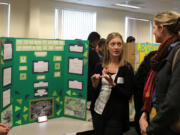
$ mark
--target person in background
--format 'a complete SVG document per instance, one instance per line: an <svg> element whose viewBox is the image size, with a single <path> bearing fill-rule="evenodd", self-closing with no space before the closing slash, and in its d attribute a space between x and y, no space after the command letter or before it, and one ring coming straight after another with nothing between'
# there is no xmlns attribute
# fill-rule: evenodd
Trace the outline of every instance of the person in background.
<svg viewBox="0 0 180 135"><path fill-rule="evenodd" d="M110 33L107 37L105 51L104 60L103 58L103 63L97 64L93 74L91 78L93 89L94 87L94 94L91 105L91 110L93 113L93 117L94 135L122 135L125 130L126 132L129 128L129 100L132 94L132 87L133 79L134 75L132 73L131 69L132 69L130 64L126 62L124 55L124 49L123 51L124 43L122 37L119 33Z"/></svg>
<svg viewBox="0 0 180 135"><path fill-rule="evenodd" d="M102 38L101 38L96 48L96 51L99 57L101 62L103 61L104 55L104 51L106 39Z"/></svg>
<svg viewBox="0 0 180 135"><path fill-rule="evenodd" d="M147 77L151 68L150 67L150 58L158 51L153 51L151 52L147 55L145 57L143 61L138 68L135 74L134 81L134 87L135 85L134 92L134 96L135 112L135 119L134 117L135 123L135 127L138 134L141 135L139 124L139 120L141 115L141 110L143 106L143 92L145 83L147 79Z"/></svg>
<svg viewBox="0 0 180 135"><path fill-rule="evenodd" d="M87 108L89 111L91 100L92 100L93 90L91 82L91 76L96 64L100 62L100 59L96 51L96 48L98 44L101 37L100 37L99 33L95 32L91 32L88 37L89 45L89 56L88 71L88 81L87 96ZM77 135L90 135L94 134L94 130L87 130L89 131L79 132L78 131ZM91 117L90 119L87 120L90 121L91 121ZM92 111L91 114L92 118L93 117L92 115Z"/></svg>
<svg viewBox="0 0 180 135"><path fill-rule="evenodd" d="M151 70L148 77L147 81L145 84L143 96L144 100L144 111L141 116L140 121L139 120L142 135L176 135L180 134L173 130L174 126L173 126L177 121L179 117L180 113L180 56L180 52L177 56L176 62L173 69L173 62L175 55L177 51L180 47L180 38L178 34L180 30L180 14L176 12L172 11L166 11L158 14L154 17L154 21L153 26L154 30L153 31L157 43L161 43L159 48L156 54L151 58L150 63Z"/></svg>
<svg viewBox="0 0 180 135"><path fill-rule="evenodd" d="M9 131L10 130L8 126L5 125L0 123L0 135L7 135Z"/></svg>
<svg viewBox="0 0 180 135"><path fill-rule="evenodd" d="M92 74L92 72L94 69L96 64L100 62L100 59L95 49L96 49L96 48L98 44L100 39L100 35L96 32L91 32L88 37L89 45L89 55L88 70L88 87L87 100L90 101L91 101L92 95L92 89L91 80L90 78Z"/></svg>
<svg viewBox="0 0 180 135"><path fill-rule="evenodd" d="M135 43L135 38L133 36L129 36L126 41L126 43Z"/></svg>

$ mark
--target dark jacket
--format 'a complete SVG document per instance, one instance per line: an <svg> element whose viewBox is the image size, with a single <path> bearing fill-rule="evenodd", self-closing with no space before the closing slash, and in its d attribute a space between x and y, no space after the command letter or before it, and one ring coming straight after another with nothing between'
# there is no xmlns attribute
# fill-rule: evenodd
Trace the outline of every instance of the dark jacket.
<svg viewBox="0 0 180 135"><path fill-rule="evenodd" d="M91 77L92 73L94 70L97 63L100 63L100 59L97 53L94 48L90 47L89 48L89 56L88 69L88 76Z"/></svg>
<svg viewBox="0 0 180 135"><path fill-rule="evenodd" d="M139 123L139 120L142 113L141 108L142 110L143 104L143 96L144 86L146 82L148 75L151 69L150 64L150 60L153 55L154 57L154 54L158 51L153 51L151 52L147 55L145 57L143 61L138 68L136 74L135 72L134 83L134 93L133 91L134 96L135 112L135 127L138 134L141 135Z"/></svg>
<svg viewBox="0 0 180 135"><path fill-rule="evenodd" d="M143 61L140 65L135 74L134 81L135 86L134 93L134 100L136 113L136 117L139 125L139 119L141 114L140 113L143 106L143 93L145 84L149 73L151 68L150 65L150 60L153 55L154 57L154 54L158 51L154 51L150 52L147 56L146 55Z"/></svg>
<svg viewBox="0 0 180 135"><path fill-rule="evenodd" d="M155 81L155 97L156 99L155 106L157 110L157 114L151 122L148 127L147 130L148 135L176 135L176 133L172 132L169 127L177 120L179 115L180 115L180 54L178 55L173 73L172 70L172 62L175 54L178 48L180 48L180 42L178 42L175 47L171 48L169 53L167 57L163 59L161 63L162 67L157 73L157 75Z"/></svg>
<svg viewBox="0 0 180 135"><path fill-rule="evenodd" d="M98 55L95 50L91 47L89 47L89 55L88 70L88 94L87 97L89 102L92 98L92 88L91 79L90 79L92 75L94 70L97 63L100 63L100 59Z"/></svg>
<svg viewBox="0 0 180 135"><path fill-rule="evenodd" d="M123 122L123 131L128 130L129 126L129 100L132 94L132 86L134 85L130 85L133 83L133 73L126 63L126 66L120 67L116 76L115 79L116 86L112 88L111 94L109 99L106 105L105 106L102 116L103 117L108 120L111 116L111 118L113 117ZM101 79L100 82L97 88L95 89L94 90L93 97L91 105L91 111L93 111L95 102L99 95L101 88ZM102 76L102 71L103 69L101 64L98 64L95 69L94 75L95 74L101 74ZM122 84L118 83L117 79L121 77L122 78L124 78L124 83Z"/></svg>

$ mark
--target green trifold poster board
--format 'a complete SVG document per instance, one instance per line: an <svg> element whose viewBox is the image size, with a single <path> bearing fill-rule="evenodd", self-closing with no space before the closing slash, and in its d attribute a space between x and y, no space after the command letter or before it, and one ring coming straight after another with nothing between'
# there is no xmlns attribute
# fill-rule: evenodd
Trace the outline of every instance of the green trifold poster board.
<svg viewBox="0 0 180 135"><path fill-rule="evenodd" d="M66 40L44 39L13 38L0 37L0 62L1 60L0 69L0 114L0 118L1 122L11 127L30 123L37 122L37 118L40 116L48 116L48 119L61 117L64 116L79 119L85 120L86 118L87 87L88 59L88 41L76 40Z"/></svg>

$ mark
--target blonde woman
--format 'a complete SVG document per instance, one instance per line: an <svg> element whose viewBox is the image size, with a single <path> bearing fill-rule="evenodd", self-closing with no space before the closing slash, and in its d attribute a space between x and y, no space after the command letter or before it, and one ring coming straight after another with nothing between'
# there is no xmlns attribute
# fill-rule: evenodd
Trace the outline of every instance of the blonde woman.
<svg viewBox="0 0 180 135"><path fill-rule="evenodd" d="M151 70L144 89L144 111L140 119L140 126L142 135L176 135L180 134L172 130L173 124L177 121L180 114L180 52L177 56L174 68L173 65L173 60L177 51L180 47L180 38L178 34L180 30L180 14L176 12L172 11L167 11L157 14L154 18L154 23L153 25L156 42L161 43L161 44L156 54L151 58L150 62Z"/></svg>
<svg viewBox="0 0 180 135"><path fill-rule="evenodd" d="M132 92L133 74L132 66L125 61L124 52L123 47L124 49L124 43L122 37L119 33L112 33L107 36L104 59L103 58L103 63L97 65L93 75L92 75L91 79L94 90L94 94L91 106L91 110L93 119L93 124L95 132L95 135L122 135L124 131L126 131L129 127L129 106L128 102L130 97L131 97Z"/></svg>

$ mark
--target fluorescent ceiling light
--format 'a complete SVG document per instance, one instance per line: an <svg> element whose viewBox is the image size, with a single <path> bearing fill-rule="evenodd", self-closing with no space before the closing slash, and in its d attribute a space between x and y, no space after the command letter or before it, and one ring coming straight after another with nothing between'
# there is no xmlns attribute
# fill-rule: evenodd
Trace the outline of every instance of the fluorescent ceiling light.
<svg viewBox="0 0 180 135"><path fill-rule="evenodd" d="M123 7L132 8L138 9L141 8L136 6L125 4L120 4L118 3L114 5Z"/></svg>
<svg viewBox="0 0 180 135"><path fill-rule="evenodd" d="M1 5L8 5L8 3L2 2L0 2Z"/></svg>
<svg viewBox="0 0 180 135"><path fill-rule="evenodd" d="M127 17L127 19L131 19L143 21L149 22L151 20L137 18Z"/></svg>

